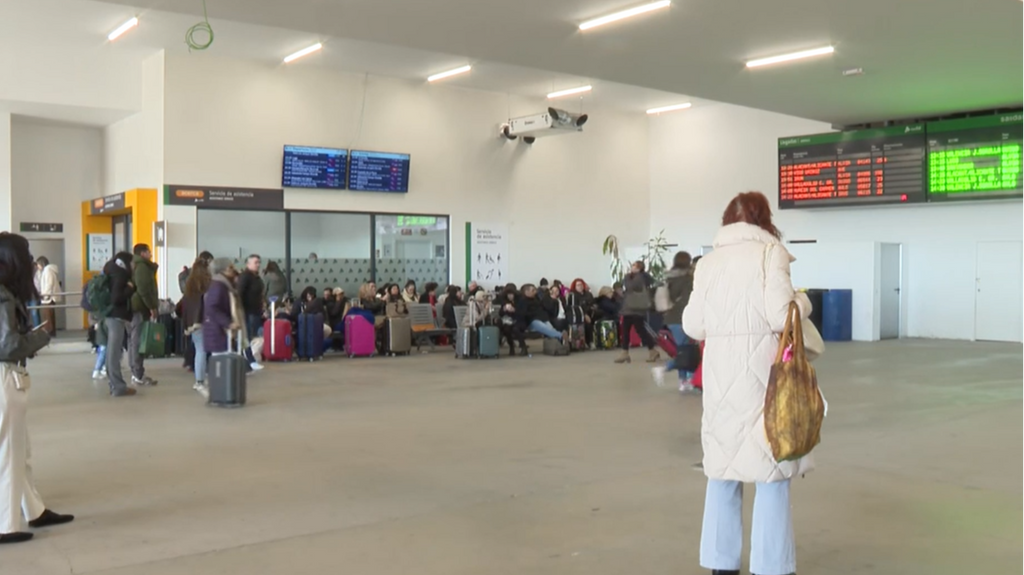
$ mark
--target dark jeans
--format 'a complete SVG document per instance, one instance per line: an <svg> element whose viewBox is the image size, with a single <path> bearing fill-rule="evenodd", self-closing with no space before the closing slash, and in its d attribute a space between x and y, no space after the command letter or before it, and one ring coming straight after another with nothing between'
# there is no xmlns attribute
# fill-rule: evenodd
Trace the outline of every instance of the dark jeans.
<svg viewBox="0 0 1024 575"><path fill-rule="evenodd" d="M630 332L634 327L644 346L650 349L655 349L656 343L649 331L645 316L626 315L622 315L622 328L620 336L620 345L622 350L628 350L630 346Z"/></svg>
<svg viewBox="0 0 1024 575"><path fill-rule="evenodd" d="M246 327L248 338L250 342L255 338L260 336L260 330L262 329L263 321L262 314L254 314L246 313ZM246 358L251 364L258 360L254 355L251 346L246 348L243 353Z"/></svg>
<svg viewBox="0 0 1024 575"><path fill-rule="evenodd" d="M503 324L500 327L502 336L508 344L511 350L513 347L513 342L518 342L520 349L526 349L525 336L526 332L520 325L516 324L509 325Z"/></svg>

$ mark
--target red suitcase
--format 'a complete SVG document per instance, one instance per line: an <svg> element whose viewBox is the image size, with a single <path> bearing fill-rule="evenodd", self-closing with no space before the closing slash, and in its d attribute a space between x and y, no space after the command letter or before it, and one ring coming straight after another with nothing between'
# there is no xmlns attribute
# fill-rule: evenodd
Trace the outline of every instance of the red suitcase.
<svg viewBox="0 0 1024 575"><path fill-rule="evenodd" d="M376 333L374 325L365 318L354 314L349 314L345 319L345 353L350 357L369 357L374 355L376 351Z"/></svg>
<svg viewBox="0 0 1024 575"><path fill-rule="evenodd" d="M691 381L695 388L699 389L703 389L702 380L703 362L697 368L694 373L693 377ZM700 342L700 349L703 358L704 342Z"/></svg>
<svg viewBox="0 0 1024 575"><path fill-rule="evenodd" d="M265 341L262 353L263 359L267 361L290 361L294 354L294 343L292 335L292 327L290 321L276 319L276 306L272 302L271 307L271 318L265 321L263 331Z"/></svg>

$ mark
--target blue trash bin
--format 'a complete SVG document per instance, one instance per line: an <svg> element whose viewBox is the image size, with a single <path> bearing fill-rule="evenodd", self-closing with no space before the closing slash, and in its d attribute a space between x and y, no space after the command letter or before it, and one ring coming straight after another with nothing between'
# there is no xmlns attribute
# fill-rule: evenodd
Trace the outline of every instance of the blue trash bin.
<svg viewBox="0 0 1024 575"><path fill-rule="evenodd" d="M824 341L830 341L839 342L852 340L852 290L844 289L830 290L823 295L822 337Z"/></svg>

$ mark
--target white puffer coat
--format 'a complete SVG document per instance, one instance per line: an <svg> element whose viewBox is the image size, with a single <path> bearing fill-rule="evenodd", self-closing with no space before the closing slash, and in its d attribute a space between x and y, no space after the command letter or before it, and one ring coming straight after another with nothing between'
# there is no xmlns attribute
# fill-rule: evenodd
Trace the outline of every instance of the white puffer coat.
<svg viewBox="0 0 1024 575"><path fill-rule="evenodd" d="M795 292L790 279L790 263L795 260L773 235L758 227L743 222L722 227L714 239L714 251L700 260L695 272L693 293L683 315L683 328L688 336L706 342L703 360L703 405L702 436L704 473L711 479L742 481L746 483L783 481L810 470L813 466L810 456L794 462L776 463L765 435L763 410L770 369L778 348L779 334L783 329L789 304L796 299L805 318L810 314L811 306L805 295Z"/></svg>

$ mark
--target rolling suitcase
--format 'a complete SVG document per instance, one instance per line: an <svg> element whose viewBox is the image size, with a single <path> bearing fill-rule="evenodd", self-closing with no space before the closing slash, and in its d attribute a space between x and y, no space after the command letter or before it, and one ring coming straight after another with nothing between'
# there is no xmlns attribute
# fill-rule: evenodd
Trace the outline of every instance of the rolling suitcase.
<svg viewBox="0 0 1024 575"><path fill-rule="evenodd" d="M358 315L350 314L344 319L345 331L345 353L350 357L370 357L374 355L376 351L376 344L375 329L373 324L365 318Z"/></svg>
<svg viewBox="0 0 1024 575"><path fill-rule="evenodd" d="M481 358L498 358L500 350L500 332L497 326L483 326L476 329L477 335L477 355Z"/></svg>
<svg viewBox="0 0 1024 575"><path fill-rule="evenodd" d="M385 352L390 355L407 355L411 352L412 340L411 336L412 330L412 324L411 319L404 317L391 317L386 320L385 328Z"/></svg>
<svg viewBox="0 0 1024 575"><path fill-rule="evenodd" d="M298 355L300 359L304 359L310 361L318 360L322 357L324 350L324 323L322 314L308 314L304 313L299 315L298 322Z"/></svg>
<svg viewBox="0 0 1024 575"><path fill-rule="evenodd" d="M618 348L618 327L615 321L611 320L603 320L598 322L595 331L595 347L606 350Z"/></svg>
<svg viewBox="0 0 1024 575"><path fill-rule="evenodd" d="M292 327L290 321L276 319L276 302L271 302L271 318L265 321L263 331L266 339L263 349L262 355L265 361L290 361L294 354L294 343L292 337Z"/></svg>
<svg viewBox="0 0 1024 575"><path fill-rule="evenodd" d="M456 358L461 359L467 359L475 356L477 340L475 336L475 329L468 327L458 327L455 334L456 342Z"/></svg>
<svg viewBox="0 0 1024 575"><path fill-rule="evenodd" d="M580 324L569 325L569 344L571 351L582 351L587 349L586 335L585 326Z"/></svg>
<svg viewBox="0 0 1024 575"><path fill-rule="evenodd" d="M231 350L232 337L229 332L228 337L229 352L215 354L211 356L207 370L207 375L209 395L208 403L214 406L231 408L244 406L246 402L246 370L248 366L248 362L242 354L240 333L235 339L237 346L236 350Z"/></svg>

